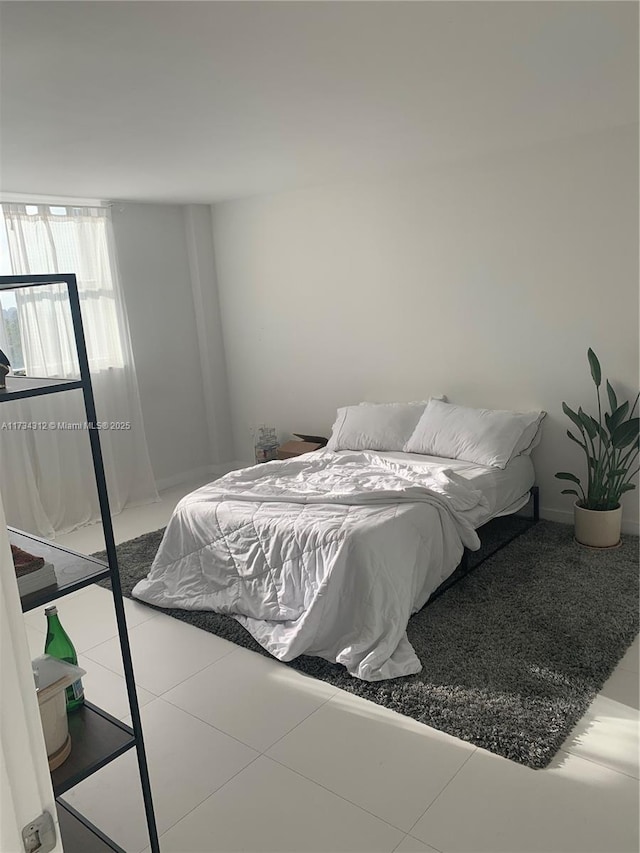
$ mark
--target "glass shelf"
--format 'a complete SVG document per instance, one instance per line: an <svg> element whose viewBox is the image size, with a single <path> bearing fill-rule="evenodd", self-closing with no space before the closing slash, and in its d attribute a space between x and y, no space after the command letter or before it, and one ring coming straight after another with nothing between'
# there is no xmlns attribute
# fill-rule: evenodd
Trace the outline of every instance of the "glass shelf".
<svg viewBox="0 0 640 853"><path fill-rule="evenodd" d="M31 554L42 557L54 566L58 586L50 586L21 597L22 611L26 612L110 576L110 572L107 564L92 557L82 555L30 534L8 528L10 542Z"/></svg>

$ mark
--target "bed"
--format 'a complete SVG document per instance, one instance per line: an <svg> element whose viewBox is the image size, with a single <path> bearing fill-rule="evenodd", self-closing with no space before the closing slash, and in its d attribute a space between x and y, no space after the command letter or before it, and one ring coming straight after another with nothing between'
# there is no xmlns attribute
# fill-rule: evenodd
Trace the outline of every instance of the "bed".
<svg viewBox="0 0 640 853"><path fill-rule="evenodd" d="M517 511L528 501L535 474L529 454L510 454L503 467L461 459L404 450L383 451L342 449L336 441L329 449L235 471L181 499L175 510L148 576L137 584L132 595L155 606L214 611L232 615L275 657L286 662L302 654L315 655L344 665L352 676L372 682L419 673L422 666L407 638L406 627L411 614L420 609L458 566L466 549L475 550L481 545L476 530L492 518ZM403 424L403 448L408 446Z"/></svg>

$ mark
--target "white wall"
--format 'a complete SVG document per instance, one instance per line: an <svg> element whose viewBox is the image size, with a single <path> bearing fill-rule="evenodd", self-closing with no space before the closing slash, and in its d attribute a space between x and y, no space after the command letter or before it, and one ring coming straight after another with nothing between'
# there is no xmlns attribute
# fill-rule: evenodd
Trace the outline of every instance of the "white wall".
<svg viewBox="0 0 640 853"><path fill-rule="evenodd" d="M177 205L127 204L114 204L112 210L114 233L138 379L143 414L152 467L158 484L162 487L208 467L212 463L203 396L203 383L191 283L183 206Z"/></svg>
<svg viewBox="0 0 640 853"><path fill-rule="evenodd" d="M365 400L408 400L443 391L454 402L477 406L548 410L543 441L534 456L545 514L570 521L571 500L561 495L554 471L580 467L579 452L566 437L561 402L593 408L594 395L586 358L587 347L593 346L620 396L638 387L638 234L637 125L376 183L335 185L214 205L214 238L237 457L251 459L250 427L262 421L276 425L284 438L293 430L329 434L336 406ZM638 514L637 492L624 499L627 527Z"/></svg>

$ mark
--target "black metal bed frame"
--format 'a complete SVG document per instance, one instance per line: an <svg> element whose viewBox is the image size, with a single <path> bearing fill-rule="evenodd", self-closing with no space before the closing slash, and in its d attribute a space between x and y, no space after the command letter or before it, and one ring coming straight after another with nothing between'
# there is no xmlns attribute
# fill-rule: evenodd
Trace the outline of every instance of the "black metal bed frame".
<svg viewBox="0 0 640 853"><path fill-rule="evenodd" d="M530 490L530 498L533 502L531 524L517 532L501 544L482 557L477 563L470 565L469 557L472 552L465 547L461 561L453 573L440 584L428 600L427 605L431 603L451 587L477 568L488 559L493 556L528 530L539 521L539 486L533 486ZM482 525L477 531L480 536L485 525Z"/></svg>

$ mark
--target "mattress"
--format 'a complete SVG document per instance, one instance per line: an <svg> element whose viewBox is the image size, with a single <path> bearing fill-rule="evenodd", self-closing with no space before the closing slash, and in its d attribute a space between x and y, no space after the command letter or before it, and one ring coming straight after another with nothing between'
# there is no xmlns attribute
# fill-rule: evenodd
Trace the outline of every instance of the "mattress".
<svg viewBox="0 0 640 853"><path fill-rule="evenodd" d="M487 500L488 507L479 506L469 511L474 527L478 528L493 518L503 515L508 515L518 511L528 502L530 489L535 484L535 472L530 456L520 455L511 460L504 469L483 466L459 460L400 452L380 452L375 455L409 464L417 471L423 468L431 473L441 470L450 470L470 481L474 487L481 491ZM347 454L351 451L339 451L339 454Z"/></svg>

